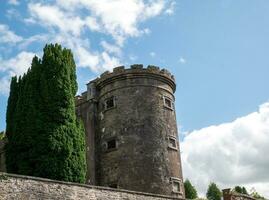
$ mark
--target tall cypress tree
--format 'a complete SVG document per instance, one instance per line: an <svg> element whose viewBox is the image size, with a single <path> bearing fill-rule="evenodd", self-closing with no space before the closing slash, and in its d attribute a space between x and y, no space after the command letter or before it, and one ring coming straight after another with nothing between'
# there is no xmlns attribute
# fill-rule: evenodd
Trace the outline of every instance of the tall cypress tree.
<svg viewBox="0 0 269 200"><path fill-rule="evenodd" d="M57 45L47 45L44 49L44 53L42 61L41 84L41 89L40 87L42 103L41 114L44 121L44 127L43 134L46 134L44 138L48 144L47 149L42 155L43 157L40 163L41 175L55 179L78 182L85 182L85 170L86 166L85 157L85 145L84 132L76 118L75 111L75 104L74 97L76 93L77 87L75 71L75 65L71 51L66 49L62 49L61 46L56 44Z"/></svg>
<svg viewBox="0 0 269 200"><path fill-rule="evenodd" d="M75 105L74 98L77 88L75 69L75 63L71 51L66 49L62 49L60 45L51 45L45 45L42 61L35 57L33 59L31 69L17 82L15 77L11 84L11 88L7 112L7 130L12 130L12 137L9 137L9 143L7 147L7 165L8 172L38 176L60 180L76 182L85 182L86 168L84 131L80 121L78 123L75 113ZM11 112L12 108L15 108L15 112ZM12 100L15 95L18 99ZM16 159L11 158L16 155Z"/></svg>
<svg viewBox="0 0 269 200"><path fill-rule="evenodd" d="M6 130L6 134L9 140L9 142L6 146L6 152L7 150L6 159L6 164L7 170L11 172L15 172L16 170L16 147L12 144L14 144L14 140L13 140L15 133L15 126L16 128L15 120L15 116L18 99L19 88L20 78L18 81L16 75L15 77L12 77L10 87L10 92L8 100L8 105L6 115L6 125L7 123Z"/></svg>

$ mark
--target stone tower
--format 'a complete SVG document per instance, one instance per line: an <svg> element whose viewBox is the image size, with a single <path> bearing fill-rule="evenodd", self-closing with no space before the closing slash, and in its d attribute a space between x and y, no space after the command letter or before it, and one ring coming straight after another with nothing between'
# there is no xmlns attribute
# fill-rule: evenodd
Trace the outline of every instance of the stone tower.
<svg viewBox="0 0 269 200"><path fill-rule="evenodd" d="M82 95L77 97L76 106L77 115L81 117L84 123L86 131L88 178L91 184L159 194L170 195L178 197L184 197L183 181L177 128L174 103L175 99L174 94L176 87L174 78L167 70L152 66L145 68L141 65L132 65L130 69L125 69L123 66L114 68L112 72L105 72L98 78L89 82L87 89Z"/></svg>

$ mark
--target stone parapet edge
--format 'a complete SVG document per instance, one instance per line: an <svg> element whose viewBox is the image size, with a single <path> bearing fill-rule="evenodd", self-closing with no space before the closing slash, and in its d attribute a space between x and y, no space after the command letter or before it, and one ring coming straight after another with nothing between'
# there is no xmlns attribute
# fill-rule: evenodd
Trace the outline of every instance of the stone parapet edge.
<svg viewBox="0 0 269 200"><path fill-rule="evenodd" d="M183 200L183 198L174 197L165 195L154 194L128 190L122 189L116 189L107 187L90 185L77 183L61 181L44 178L30 176L14 174L2 172L0 172L0 177L3 176L14 178L24 179L29 180L37 181L49 183L61 184L65 185L83 187L93 189L101 190L105 190L115 192L120 192L132 194L142 195L147 196L164 198L169 199L174 199L179 200L179 199Z"/></svg>
<svg viewBox="0 0 269 200"><path fill-rule="evenodd" d="M176 86L174 77L168 70L164 69L160 70L160 68L152 65L150 65L146 68L143 68L143 65L137 64L135 65L131 65L130 68L126 68L123 66L117 67L113 69L113 72L106 71L100 75L100 78L97 78L89 82L89 84L94 82L95 83L97 87L101 88L108 84L109 84L117 80L123 80L127 78L136 78L140 77L143 78L150 77L154 79L157 79L166 83L172 88L175 93Z"/></svg>

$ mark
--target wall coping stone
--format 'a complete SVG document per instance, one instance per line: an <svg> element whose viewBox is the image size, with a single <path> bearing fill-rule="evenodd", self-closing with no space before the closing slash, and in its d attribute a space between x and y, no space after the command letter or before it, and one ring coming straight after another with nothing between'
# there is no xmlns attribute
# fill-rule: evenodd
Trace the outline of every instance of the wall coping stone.
<svg viewBox="0 0 269 200"><path fill-rule="evenodd" d="M91 189L104 190L115 192L129 193L132 194L137 195L141 195L154 197L167 198L165 199L185 200L181 198L164 195L158 194L148 193L136 191L127 190L123 189L118 189L100 186L96 186L92 185L69 182L62 181L49 179L45 178L37 177L22 175L0 172L0 177L5 177L16 178L21 179L30 180L48 183L62 184L65 185L82 187Z"/></svg>

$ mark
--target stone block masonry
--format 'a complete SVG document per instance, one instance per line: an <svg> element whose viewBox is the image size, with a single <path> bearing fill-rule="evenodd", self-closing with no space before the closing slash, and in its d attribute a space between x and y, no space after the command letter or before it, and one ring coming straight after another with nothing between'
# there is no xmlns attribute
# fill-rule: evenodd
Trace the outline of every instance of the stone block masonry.
<svg viewBox="0 0 269 200"><path fill-rule="evenodd" d="M18 175L4 173L0 173L0 200L34 200L38 199L43 200L74 200L128 200L175 200L180 198L166 196L125 190L94 186L89 185L58 181L48 179L33 177Z"/></svg>
<svg viewBox="0 0 269 200"><path fill-rule="evenodd" d="M174 93L176 89L175 77L168 70L150 65L145 68L140 64L136 64L126 68L123 66L115 67L112 72L104 72L100 77L90 81L87 85L87 91L76 97L76 110L77 116L84 122L87 148L87 183L100 186L107 186L114 188L138 191L184 198L183 178L182 173L180 153L175 107L175 98Z"/></svg>

